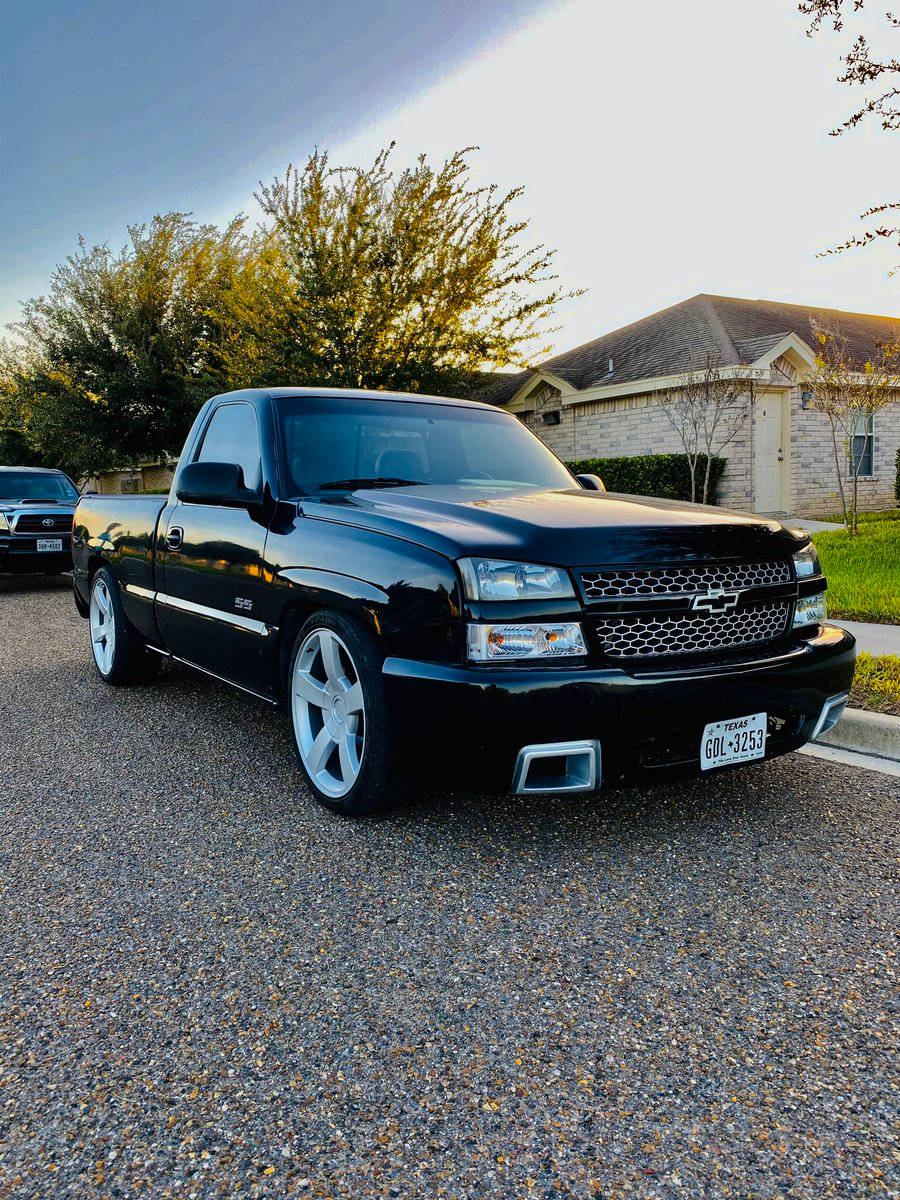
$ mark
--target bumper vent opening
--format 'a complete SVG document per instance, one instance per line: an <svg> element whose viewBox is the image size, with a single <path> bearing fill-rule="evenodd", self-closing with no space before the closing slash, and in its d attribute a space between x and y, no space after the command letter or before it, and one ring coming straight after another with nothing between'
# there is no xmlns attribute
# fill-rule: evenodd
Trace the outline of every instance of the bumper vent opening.
<svg viewBox="0 0 900 1200"><path fill-rule="evenodd" d="M519 794L593 791L599 786L601 774L601 748L596 740L526 745L519 751L513 778L512 793Z"/></svg>

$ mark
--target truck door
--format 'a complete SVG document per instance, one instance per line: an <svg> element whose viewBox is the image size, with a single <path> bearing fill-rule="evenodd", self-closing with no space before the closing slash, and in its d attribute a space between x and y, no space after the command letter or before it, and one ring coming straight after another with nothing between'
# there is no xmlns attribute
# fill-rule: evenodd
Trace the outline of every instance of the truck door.
<svg viewBox="0 0 900 1200"><path fill-rule="evenodd" d="M254 691L267 693L271 690L264 680L263 651L268 628L261 619L261 587L266 525L258 507L242 508L176 500L160 533L157 561L159 572L158 609L169 649L178 657L213 674ZM235 463L242 467L247 488L262 490L262 475L259 428L254 406L240 400L214 407L191 461Z"/></svg>

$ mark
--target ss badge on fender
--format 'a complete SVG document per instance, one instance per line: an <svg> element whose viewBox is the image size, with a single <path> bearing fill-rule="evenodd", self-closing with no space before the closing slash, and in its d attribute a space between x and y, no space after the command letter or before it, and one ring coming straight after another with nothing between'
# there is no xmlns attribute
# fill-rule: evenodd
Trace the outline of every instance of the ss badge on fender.
<svg viewBox="0 0 900 1200"><path fill-rule="evenodd" d="M253 604L252 600L239 597L235 597L235 608L241 610L248 611L252 610Z"/></svg>

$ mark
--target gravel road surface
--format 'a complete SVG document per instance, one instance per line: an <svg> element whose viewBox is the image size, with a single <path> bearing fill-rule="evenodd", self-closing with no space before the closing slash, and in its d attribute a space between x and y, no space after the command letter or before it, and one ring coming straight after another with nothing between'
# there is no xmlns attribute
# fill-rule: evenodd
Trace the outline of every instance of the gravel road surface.
<svg viewBox="0 0 900 1200"><path fill-rule="evenodd" d="M840 1198L896 1195L896 961L897 780L800 756L663 790L614 790L591 799L488 798L433 789L399 812L364 824L342 821L317 808L299 784L283 715L186 670L167 667L157 688L104 688L90 665L86 625L74 615L67 583L0 581L0 1197L165 1197L644 1198Z"/></svg>

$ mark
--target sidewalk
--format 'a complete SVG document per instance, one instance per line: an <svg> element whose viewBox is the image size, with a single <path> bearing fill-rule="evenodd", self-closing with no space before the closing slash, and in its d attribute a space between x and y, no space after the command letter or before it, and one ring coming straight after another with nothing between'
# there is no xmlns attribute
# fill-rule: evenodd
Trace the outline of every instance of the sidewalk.
<svg viewBox="0 0 900 1200"><path fill-rule="evenodd" d="M829 622L845 629L856 637L858 649L873 655L893 655L900 656L900 625L858 622L829 617Z"/></svg>

